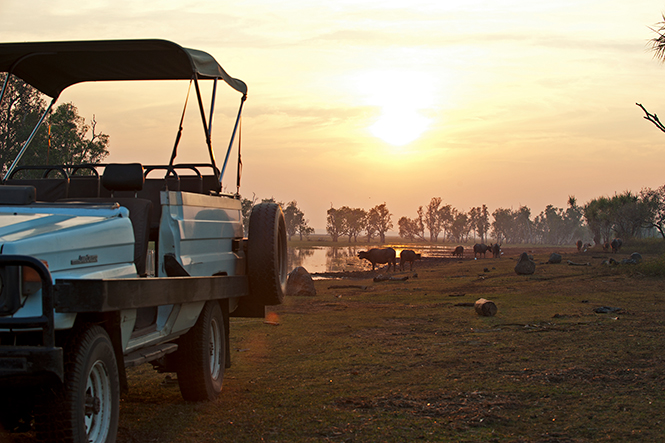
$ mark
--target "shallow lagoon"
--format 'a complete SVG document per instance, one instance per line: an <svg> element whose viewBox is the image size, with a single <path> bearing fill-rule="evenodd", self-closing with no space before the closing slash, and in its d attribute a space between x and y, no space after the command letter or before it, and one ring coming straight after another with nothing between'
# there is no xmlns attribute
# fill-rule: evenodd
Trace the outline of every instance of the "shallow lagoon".
<svg viewBox="0 0 665 443"><path fill-rule="evenodd" d="M328 246L315 246L309 247L303 246L293 247L288 248L288 271L298 266L302 266L310 273L356 271L371 269L371 264L366 260L357 259L358 252L369 249L365 246L344 246L340 247ZM391 247L396 250L398 261L400 252L404 249L411 249L421 254L425 257L450 257L456 245L448 244L432 244L414 245L390 244L383 247ZM465 253L473 254L471 247L467 247Z"/></svg>

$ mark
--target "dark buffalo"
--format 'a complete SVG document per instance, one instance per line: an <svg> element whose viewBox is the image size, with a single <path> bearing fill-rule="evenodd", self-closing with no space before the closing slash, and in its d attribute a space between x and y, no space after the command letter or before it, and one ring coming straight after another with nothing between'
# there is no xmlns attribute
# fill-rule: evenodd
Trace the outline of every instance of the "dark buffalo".
<svg viewBox="0 0 665 443"><path fill-rule="evenodd" d="M581 251L583 245L583 242L580 240L579 239L576 243L576 245L578 252L582 252Z"/></svg>
<svg viewBox="0 0 665 443"><path fill-rule="evenodd" d="M474 244L473 248L474 252L474 257L475 259L477 254L478 256L482 254L484 259L485 255L486 257L486 252L491 248L485 244L481 243L482 244Z"/></svg>
<svg viewBox="0 0 665 443"><path fill-rule="evenodd" d="M400 269L404 271L404 266L406 262L410 262L410 270L413 270L413 265L415 260L421 260L421 253L416 253L412 250L402 250L400 253Z"/></svg>
<svg viewBox="0 0 665 443"><path fill-rule="evenodd" d="M388 264L388 270L389 272L391 263L393 267L393 271L396 271L396 251L392 248L386 248L382 249L374 248L367 251L360 251L357 256L361 259L366 259L372 263L372 270L376 270L375 269L376 264Z"/></svg>
<svg viewBox="0 0 665 443"><path fill-rule="evenodd" d="M492 245L491 250L492 250L493 258L500 258L501 252L500 246L497 242L496 244Z"/></svg>
<svg viewBox="0 0 665 443"><path fill-rule="evenodd" d="M603 246L603 251L605 252L609 251L610 247L610 243L606 241L605 243L604 241L602 248Z"/></svg>
<svg viewBox="0 0 665 443"><path fill-rule="evenodd" d="M460 258L463 258L464 248L463 246L460 246L456 247L452 254L454 258L456 256Z"/></svg>
<svg viewBox="0 0 665 443"><path fill-rule="evenodd" d="M618 252L622 245L622 240L619 238L614 238L616 239L612 240L611 245L612 253L614 253Z"/></svg>

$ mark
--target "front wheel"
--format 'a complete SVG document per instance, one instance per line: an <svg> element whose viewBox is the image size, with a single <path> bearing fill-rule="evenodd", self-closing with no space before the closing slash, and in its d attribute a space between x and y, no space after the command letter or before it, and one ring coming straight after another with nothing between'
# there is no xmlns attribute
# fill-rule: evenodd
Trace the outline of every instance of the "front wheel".
<svg viewBox="0 0 665 443"><path fill-rule="evenodd" d="M183 398L188 401L203 401L216 399L221 393L226 359L226 334L224 318L218 301L207 301L195 326L179 340L177 355L177 375L179 387Z"/></svg>
<svg viewBox="0 0 665 443"><path fill-rule="evenodd" d="M65 349L65 381L64 385L46 394L37 408L36 420L37 434L42 441L54 442L95 443L113 443L116 439L119 415L119 377L116 359L111 341L107 333L102 327L94 325L80 331L71 338Z"/></svg>

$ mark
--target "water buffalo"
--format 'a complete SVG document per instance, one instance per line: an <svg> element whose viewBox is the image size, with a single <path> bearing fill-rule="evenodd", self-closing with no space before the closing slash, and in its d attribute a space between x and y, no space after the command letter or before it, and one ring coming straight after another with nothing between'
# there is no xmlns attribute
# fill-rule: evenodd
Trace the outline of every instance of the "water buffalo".
<svg viewBox="0 0 665 443"><path fill-rule="evenodd" d="M622 241L620 238L616 238L612 240L611 245L612 253L614 253L618 252L622 245Z"/></svg>
<svg viewBox="0 0 665 443"><path fill-rule="evenodd" d="M456 247L452 254L454 258L456 256L460 258L463 258L464 248L463 246L460 246Z"/></svg>
<svg viewBox="0 0 665 443"><path fill-rule="evenodd" d="M376 270L375 269L376 264L388 264L388 270L389 272L391 263L393 267L393 271L396 271L396 251L392 248L386 248L382 249L374 248L367 251L361 251L357 254L359 259L366 259L372 263L372 270Z"/></svg>
<svg viewBox="0 0 665 443"><path fill-rule="evenodd" d="M478 256L482 254L484 259L485 255L486 257L486 252L491 249L486 244L480 243L482 244L474 244L473 248L474 252L474 257L475 259L477 254Z"/></svg>
<svg viewBox="0 0 665 443"><path fill-rule="evenodd" d="M579 239L576 243L576 245L578 252L580 252L582 248L583 244L584 243L580 240Z"/></svg>
<svg viewBox="0 0 665 443"><path fill-rule="evenodd" d="M606 241L605 243L604 241L602 248L603 246L603 251L606 252L610 249L610 243Z"/></svg>
<svg viewBox="0 0 665 443"><path fill-rule="evenodd" d="M492 249L493 258L500 258L501 252L501 248L500 250L501 244L500 246L497 242L496 244L492 245L491 251Z"/></svg>
<svg viewBox="0 0 665 443"><path fill-rule="evenodd" d="M410 262L410 270L414 269L413 268L414 261L421 259L421 253L416 253L412 250L402 250L400 253L400 270L404 270L404 266L406 262Z"/></svg>

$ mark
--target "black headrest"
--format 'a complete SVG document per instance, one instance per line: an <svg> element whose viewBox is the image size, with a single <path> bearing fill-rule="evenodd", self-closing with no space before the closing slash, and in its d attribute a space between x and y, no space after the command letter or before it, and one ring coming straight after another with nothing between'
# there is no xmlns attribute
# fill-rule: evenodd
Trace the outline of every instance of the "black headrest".
<svg viewBox="0 0 665 443"><path fill-rule="evenodd" d="M110 164L106 166L102 178L102 184L108 191L138 191L142 190L144 182L144 175L143 166L139 163L131 163L127 164Z"/></svg>
<svg viewBox="0 0 665 443"><path fill-rule="evenodd" d="M0 205L28 205L35 202L36 198L36 191L34 186L22 186L7 185L3 186L0 186Z"/></svg>

